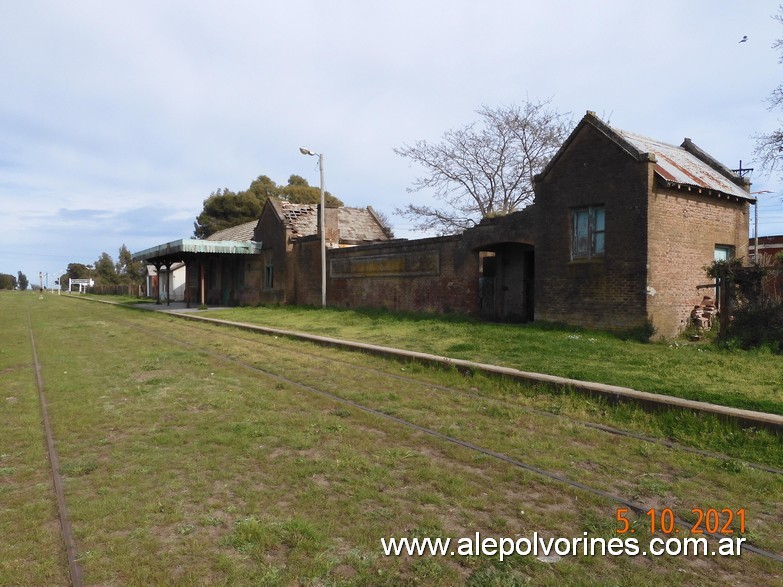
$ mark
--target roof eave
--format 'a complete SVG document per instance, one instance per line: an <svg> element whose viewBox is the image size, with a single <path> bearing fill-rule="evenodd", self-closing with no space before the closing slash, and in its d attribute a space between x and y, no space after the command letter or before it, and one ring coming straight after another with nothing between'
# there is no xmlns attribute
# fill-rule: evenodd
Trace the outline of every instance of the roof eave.
<svg viewBox="0 0 783 587"><path fill-rule="evenodd" d="M133 261L146 261L152 259L167 257L179 257L186 254L256 254L260 252L262 243L255 241L209 241L201 239L181 239L146 249L133 254Z"/></svg>
<svg viewBox="0 0 783 587"><path fill-rule="evenodd" d="M749 194L745 196L734 193L728 193L724 191L699 185L668 180L656 172L656 176L659 182L664 186L671 189L684 190L707 196L712 196L723 199L739 201L743 200L753 204L757 202L756 198Z"/></svg>

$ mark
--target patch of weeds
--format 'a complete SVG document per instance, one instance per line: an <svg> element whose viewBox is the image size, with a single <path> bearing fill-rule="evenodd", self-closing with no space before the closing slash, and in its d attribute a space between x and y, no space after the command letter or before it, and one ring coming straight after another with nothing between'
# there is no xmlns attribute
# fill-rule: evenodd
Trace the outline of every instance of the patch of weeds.
<svg viewBox="0 0 783 587"><path fill-rule="evenodd" d="M510 569L502 569L491 565L487 565L473 572L467 579L465 583L467 587L519 587L530 584L528 579L517 571Z"/></svg>
<svg viewBox="0 0 783 587"><path fill-rule="evenodd" d="M320 532L311 524L304 520L295 518L279 525L279 534L283 543L292 548L301 548L308 552L319 546L323 538Z"/></svg>
<svg viewBox="0 0 783 587"><path fill-rule="evenodd" d="M195 527L191 525L183 525L178 527L176 531L177 533L178 534L183 536L191 534L195 529Z"/></svg>
<svg viewBox="0 0 783 587"><path fill-rule="evenodd" d="M636 454L643 457L649 457L653 451L649 444L645 443L641 443L633 449Z"/></svg>
<svg viewBox="0 0 783 587"><path fill-rule="evenodd" d="M503 420L514 420L514 411L506 407L495 404L491 404L484 407L483 410L486 415L492 418Z"/></svg>
<svg viewBox="0 0 783 587"><path fill-rule="evenodd" d="M415 528L410 533L410 537L415 537L420 539L440 537L445 536L444 530L443 529L439 522L433 520L431 523L426 523Z"/></svg>
<svg viewBox="0 0 783 587"><path fill-rule="evenodd" d="M458 343L446 347L445 351L448 353L456 353L473 351L477 350L477 345L474 343Z"/></svg>
<svg viewBox="0 0 783 587"><path fill-rule="evenodd" d="M222 520L215 516L207 516L201 519L201 524L204 526L210 526L214 527L222 525Z"/></svg>
<svg viewBox="0 0 783 587"><path fill-rule="evenodd" d="M230 534L226 539L226 543L243 554L262 553L271 549L280 544L307 554L312 554L323 549L323 537L316 527L306 521L296 518L280 523L267 524L253 517L247 517L236 522Z"/></svg>
<svg viewBox="0 0 783 587"><path fill-rule="evenodd" d="M605 536L614 536L617 525L616 520L610 516L606 516L602 511L600 514L590 510L582 512L581 519L582 530L587 532L592 535Z"/></svg>
<svg viewBox="0 0 783 587"><path fill-rule="evenodd" d="M653 495L664 495L671 490L671 485L655 477L644 475L639 481L639 488L646 492Z"/></svg>
<svg viewBox="0 0 783 587"><path fill-rule="evenodd" d="M8 476L12 475L16 472L16 468L14 467L0 467L0 476Z"/></svg>
<svg viewBox="0 0 783 587"><path fill-rule="evenodd" d="M738 460L732 459L721 461L720 465L719 465L721 469L732 473L741 473L747 469L747 465L743 462Z"/></svg>
<svg viewBox="0 0 783 587"><path fill-rule="evenodd" d="M60 474L71 477L77 477L86 475L94 471L98 468L98 464L92 461L76 460L65 464L60 467Z"/></svg>
<svg viewBox="0 0 783 587"><path fill-rule="evenodd" d="M418 558L414 560L411 567L413 575L418 582L424 582L428 584L456 584L459 578L455 570L444 565L436 558Z"/></svg>
<svg viewBox="0 0 783 587"><path fill-rule="evenodd" d="M385 454L392 462L396 462L407 459L412 458L417 456L417 454L414 450L399 448L392 448L384 450Z"/></svg>
<svg viewBox="0 0 783 587"><path fill-rule="evenodd" d="M265 432L261 424L257 423L238 423L233 426L232 432L240 436L246 436L252 438L257 438L265 436Z"/></svg>
<svg viewBox="0 0 783 587"><path fill-rule="evenodd" d="M240 552L247 554L257 547L264 548L268 546L271 542L271 536L268 528L260 521L253 517L248 517L236 522L231 533L226 539L226 543Z"/></svg>

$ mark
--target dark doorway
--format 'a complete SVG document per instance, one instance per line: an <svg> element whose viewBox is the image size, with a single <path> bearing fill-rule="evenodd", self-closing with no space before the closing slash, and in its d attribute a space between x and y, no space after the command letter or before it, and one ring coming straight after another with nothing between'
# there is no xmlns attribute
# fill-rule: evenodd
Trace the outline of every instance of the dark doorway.
<svg viewBox="0 0 783 587"><path fill-rule="evenodd" d="M479 252L481 269L479 289L480 301L480 315L486 319L507 322L526 322L534 320L534 249L532 245L517 243L501 243L485 247Z"/></svg>

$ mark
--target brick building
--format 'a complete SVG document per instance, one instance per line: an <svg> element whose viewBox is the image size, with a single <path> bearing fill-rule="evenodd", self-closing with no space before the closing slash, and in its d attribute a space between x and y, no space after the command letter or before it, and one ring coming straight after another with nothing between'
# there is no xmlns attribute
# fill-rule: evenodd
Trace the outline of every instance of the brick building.
<svg viewBox="0 0 783 587"><path fill-rule="evenodd" d="M415 240L393 240L371 208L326 208L325 215L327 250L327 305L342 307L382 307L399 310L467 313L504 321L546 320L602 329L627 329L652 324L660 336L674 336L685 326L693 308L706 292L696 287L708 283L704 268L717 258L748 257L748 240L749 182L731 172L687 139L678 147L613 128L588 112L543 171L534 178L535 204L507 216L488 219L459 235ZM267 303L320 304L321 261L317 206L292 204L269 198L250 235L245 225L240 256L189 256L190 275L201 275L201 295L234 303ZM195 276L187 278L194 295L199 291ZM166 262L182 259L166 256Z"/></svg>
<svg viewBox="0 0 783 587"><path fill-rule="evenodd" d="M263 269L263 281L255 299L256 303L320 304L321 278L320 235L318 224L319 206L295 204L268 198L254 232L254 240L261 243L261 262ZM371 243L381 243L390 240L390 231L371 208L358 208L341 207L325 209L325 240L327 249L341 249Z"/></svg>
<svg viewBox="0 0 783 587"><path fill-rule="evenodd" d="M536 204L542 223L536 247L536 299L535 319L556 320L601 328L620 329L641 325L649 319L661 336L674 336L686 325L690 312L704 294L695 288L707 282L704 268L717 258L747 257L749 204L755 201L749 192L750 183L723 166L687 139L679 147L611 128L589 111L542 173L535 178Z"/></svg>
<svg viewBox="0 0 783 587"><path fill-rule="evenodd" d="M764 286L768 294L777 299L783 298L783 269L780 268L783 266L783 235L758 236L758 259L760 264L768 266L773 266L778 269L767 276L764 281ZM751 261L756 258L756 239L752 238L749 242L749 249Z"/></svg>
<svg viewBox="0 0 783 587"><path fill-rule="evenodd" d="M767 236L758 236L758 253L760 262L771 262L778 255L783 253L783 235L771 235ZM749 241L749 248L750 258L753 259L755 255L756 238L751 238Z"/></svg>

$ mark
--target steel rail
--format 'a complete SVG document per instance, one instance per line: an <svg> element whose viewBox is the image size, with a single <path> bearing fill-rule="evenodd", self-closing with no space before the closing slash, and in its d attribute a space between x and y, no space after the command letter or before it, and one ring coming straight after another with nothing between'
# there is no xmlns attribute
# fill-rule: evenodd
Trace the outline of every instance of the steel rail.
<svg viewBox="0 0 783 587"><path fill-rule="evenodd" d="M355 401L292 379L250 363L186 341L137 325L131 325L137 329L146 332L160 339L169 341L175 344L201 352L219 361L235 364L248 370L262 374L274 380L300 388L311 393L359 410L377 417L420 432L427 435L507 463L517 468L622 505L639 514L645 514L649 507L615 494L577 481L560 474L524 462L507 455L449 435L405 419L384 412ZM783 555L763 549L745 541L741 548L764 558L783 563ZM705 530L702 535L717 541L727 536L709 532ZM691 523L675 515L675 523L688 527Z"/></svg>
<svg viewBox="0 0 783 587"><path fill-rule="evenodd" d="M60 467L49 415L47 402L44 391L45 387L40 363L36 348L31 319L29 309L27 313L30 343L43 427L45 435L48 458L50 465L63 543L65 548L68 566L70 583L71 587L79 587L83 586L82 572L78 562L76 545L65 499L63 481L60 472Z"/></svg>
<svg viewBox="0 0 783 587"><path fill-rule="evenodd" d="M783 475L783 469L776 468L768 465L745 460L721 453L692 447L666 439L648 436L624 429L554 413L533 407L521 405L495 398L473 393L450 387L424 381L414 378L351 362L343 359L326 358L322 355L298 349L297 353L322 360L326 362L337 362L361 370L382 375L397 380L415 384L451 395L459 395L467 398L490 402L497 405L514 408L529 413L555 419L561 419L578 426L621 437L629 438L683 452L727 462L734 461L750 468L777 475ZM185 322L182 326L198 332L205 332L209 325L194 324ZM279 348L274 344L256 339L252 342L268 348ZM224 336L247 342L249 339L225 332Z"/></svg>

